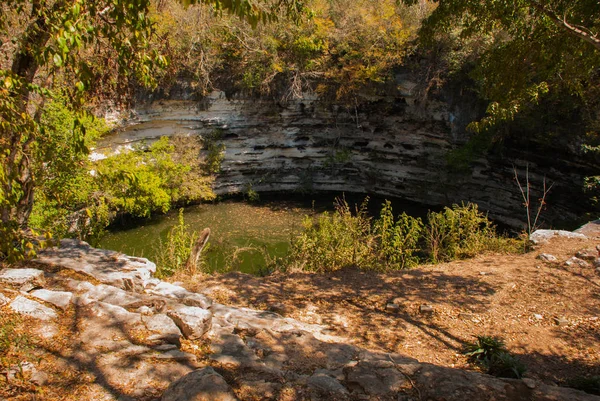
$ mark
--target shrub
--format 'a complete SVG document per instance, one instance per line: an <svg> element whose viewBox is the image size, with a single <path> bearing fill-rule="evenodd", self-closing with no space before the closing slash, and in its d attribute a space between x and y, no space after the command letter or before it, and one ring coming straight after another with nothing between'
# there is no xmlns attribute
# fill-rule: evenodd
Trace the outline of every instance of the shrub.
<svg viewBox="0 0 600 401"><path fill-rule="evenodd" d="M517 358L513 356L506 350L504 341L500 338L488 336L476 336L476 341L467 345L465 355L467 355L470 362L482 366L488 374L500 377L515 378L521 378L526 370L525 365Z"/></svg>
<svg viewBox="0 0 600 401"><path fill-rule="evenodd" d="M418 246L423 228L423 224L420 218L415 218L402 213L395 222L394 219L391 203L386 200L381 210L379 219L374 223L374 231L378 238L378 247L377 251L382 262L388 267L393 268L403 268L415 266L419 263L419 257L414 254L419 250Z"/></svg>
<svg viewBox="0 0 600 401"><path fill-rule="evenodd" d="M364 201L360 208L356 209L355 214L352 213L348 204L344 199L337 199L334 213L324 213L316 219L307 216L303 222L304 231L291 242L290 260L293 266L306 270L320 272L332 271L347 266L356 266L362 268L367 268L373 265L375 240L371 226L371 220L368 216L366 210L368 199Z"/></svg>
<svg viewBox="0 0 600 401"><path fill-rule="evenodd" d="M178 224L171 228L167 236L166 242L160 242L158 252L156 257L157 267L156 275L158 278L172 276L176 272L184 268L190 256L192 250L198 238L197 232L189 232L189 226L184 222L183 209L179 209Z"/></svg>
<svg viewBox="0 0 600 401"><path fill-rule="evenodd" d="M425 240L428 253L433 263L474 256L479 252L489 249L493 239L497 237L495 230L487 216L479 211L477 205L470 203L462 206L454 205L450 208L446 207L440 213L428 212L428 223L425 229Z"/></svg>

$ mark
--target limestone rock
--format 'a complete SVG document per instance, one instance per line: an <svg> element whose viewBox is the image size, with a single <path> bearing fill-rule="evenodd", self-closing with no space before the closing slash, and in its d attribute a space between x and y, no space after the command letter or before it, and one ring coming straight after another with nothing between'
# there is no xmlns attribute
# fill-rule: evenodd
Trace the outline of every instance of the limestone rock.
<svg viewBox="0 0 600 401"><path fill-rule="evenodd" d="M562 230L537 230L531 234L529 239L536 245L541 244L547 243L553 238L558 237L567 238L588 239L584 234Z"/></svg>
<svg viewBox="0 0 600 401"><path fill-rule="evenodd" d="M588 261L593 261L597 258L600 257L600 253L597 249L593 248L587 248L589 249L584 249L577 252L575 256L580 259Z"/></svg>
<svg viewBox="0 0 600 401"><path fill-rule="evenodd" d="M65 310L69 305L73 296L72 292L57 291L53 291L45 289L41 289L30 292L30 295L41 300L49 303L63 310Z"/></svg>
<svg viewBox="0 0 600 401"><path fill-rule="evenodd" d="M359 386L366 394L375 395L385 395L398 392L407 382L406 376L399 372L391 361L360 361L357 365L344 368L346 376L346 381L350 384Z"/></svg>
<svg viewBox="0 0 600 401"><path fill-rule="evenodd" d="M419 310L419 312L425 314L429 314L433 313L434 309L432 305L422 304L424 305L420 305Z"/></svg>
<svg viewBox="0 0 600 401"><path fill-rule="evenodd" d="M11 268L7 268L0 271L0 282L3 282L14 285L23 285L27 283L34 282L39 282L43 281L44 273L42 270L30 268L17 269Z"/></svg>
<svg viewBox="0 0 600 401"><path fill-rule="evenodd" d="M172 310L168 310L167 314L175 323L179 328L185 337L189 339L199 339L211 328L212 320L212 314L209 310L193 306L180 306Z"/></svg>
<svg viewBox="0 0 600 401"><path fill-rule="evenodd" d="M558 259L553 255L545 253L543 253L539 255L538 254L537 259L552 263L558 262Z"/></svg>
<svg viewBox="0 0 600 401"><path fill-rule="evenodd" d="M206 367L190 373L173 383L166 389L161 398L162 401L235 401L237 400L231 388L223 378L210 367Z"/></svg>
<svg viewBox="0 0 600 401"><path fill-rule="evenodd" d="M180 286L164 282L161 282L146 292L153 294L158 295L177 300L187 305L207 309L212 305L212 301L210 299L203 295L189 291Z"/></svg>
<svg viewBox="0 0 600 401"><path fill-rule="evenodd" d="M565 265L572 267L587 268L591 267L589 263L579 258L574 256L569 259L565 262Z"/></svg>
<svg viewBox="0 0 600 401"><path fill-rule="evenodd" d="M39 263L62 267L91 276L102 283L113 285L122 289L139 291L144 288L144 284L148 281L156 270L156 265L145 258L132 257L108 250L97 249L82 241L70 239L63 239L60 243L60 248L49 248L40 251L36 260Z"/></svg>
<svg viewBox="0 0 600 401"><path fill-rule="evenodd" d="M588 237L600 237L600 218L599 220L591 221L574 231L576 233L584 234Z"/></svg>
<svg viewBox="0 0 600 401"><path fill-rule="evenodd" d="M569 324L569 320L563 317L556 317L553 319L556 325L561 326L565 326Z"/></svg>
<svg viewBox="0 0 600 401"><path fill-rule="evenodd" d="M51 320L57 318L57 314L54 310L39 303L35 301L30 300L22 296L17 296L9 305L10 308L17 313L25 315L30 316L37 319L46 321Z"/></svg>
<svg viewBox="0 0 600 401"><path fill-rule="evenodd" d="M210 346L210 351L212 352L211 359L222 364L230 365L236 368L245 367L254 367L258 362L258 357L249 346L244 343L240 336L233 334L223 334L213 340Z"/></svg>
<svg viewBox="0 0 600 401"><path fill-rule="evenodd" d="M157 314L147 318L143 317L144 322L147 329L157 334L152 337L153 341L162 342L166 342L172 344L179 344L182 335L180 330L172 319L163 314Z"/></svg>

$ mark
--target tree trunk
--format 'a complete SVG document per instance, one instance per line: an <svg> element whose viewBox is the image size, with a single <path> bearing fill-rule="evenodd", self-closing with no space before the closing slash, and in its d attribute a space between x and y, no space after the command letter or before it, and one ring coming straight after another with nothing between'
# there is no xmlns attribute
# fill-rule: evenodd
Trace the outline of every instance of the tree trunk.
<svg viewBox="0 0 600 401"><path fill-rule="evenodd" d="M196 269L202 251L208 241L211 232L209 228L205 228L200 235L199 239L196 242L194 246L186 263L186 267L192 270Z"/></svg>
<svg viewBox="0 0 600 401"><path fill-rule="evenodd" d="M29 217L33 206L34 192L34 180L32 168L33 148L38 128L27 119L32 117L23 117L23 126L5 133L7 137L7 145L8 156L5 161L4 169L6 175L2 190L9 201L0 206L0 215L3 225L16 224L23 229L27 228ZM28 84L33 83L39 68L39 64L33 49L43 49L50 37L46 15L39 10L39 2L33 1L31 15L33 19L27 30L19 49L16 53L10 71L22 81L15 92L11 93L16 110L19 116L5 118L9 120L30 115L29 107L31 94ZM54 4L54 8L58 8L62 1Z"/></svg>

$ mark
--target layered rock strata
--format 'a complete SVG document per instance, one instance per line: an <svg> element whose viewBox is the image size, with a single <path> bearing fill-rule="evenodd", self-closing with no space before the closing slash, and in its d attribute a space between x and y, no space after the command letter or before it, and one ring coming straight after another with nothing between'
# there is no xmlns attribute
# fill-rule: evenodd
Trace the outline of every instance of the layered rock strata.
<svg viewBox="0 0 600 401"><path fill-rule="evenodd" d="M588 167L577 158L577 151L557 142L555 152L544 154L531 145L529 149L507 149L501 157L479 158L467 173L454 173L447 167L448 152L466 143L463 120L474 117L466 104L430 100L426 106L417 103L409 91L401 98L381 98L355 108L325 103L313 97L292 101L284 105L272 101L249 98L228 100L222 92L216 92L201 101L158 101L137 107L126 120L129 126L101 144L99 152L142 141L152 141L163 135L199 135L225 145L225 152L221 171L216 179L215 192L222 194L248 191L329 191L365 193L404 199L428 205L448 205L465 201L475 202L492 217L510 225L522 225L526 218L522 196L514 179L514 167L523 181L528 167L533 200L540 198L544 179L555 184L548 196L544 217L555 222L573 219L581 212L584 202L576 194L581 193L582 177Z"/></svg>

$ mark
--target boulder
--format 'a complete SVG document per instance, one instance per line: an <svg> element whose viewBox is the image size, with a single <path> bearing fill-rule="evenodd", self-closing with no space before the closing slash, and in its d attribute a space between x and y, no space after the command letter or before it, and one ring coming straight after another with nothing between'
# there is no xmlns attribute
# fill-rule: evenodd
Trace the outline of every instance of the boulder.
<svg viewBox="0 0 600 401"><path fill-rule="evenodd" d="M179 328L185 337L189 339L199 339L211 328L212 320L212 314L209 310L198 307L190 306L178 306L173 309L168 311L167 314L175 323Z"/></svg>
<svg viewBox="0 0 600 401"><path fill-rule="evenodd" d="M213 368L206 367L189 373L170 385L163 394L161 400L164 401L234 401L238 400L230 387L221 375L215 372Z"/></svg>
<svg viewBox="0 0 600 401"><path fill-rule="evenodd" d="M17 313L24 315L30 316L37 319L46 321L51 320L57 318L56 312L52 309L32 300L30 300L22 296L17 296L9 305L10 308Z"/></svg>
<svg viewBox="0 0 600 401"><path fill-rule="evenodd" d="M148 317L141 316L147 329L155 333L152 339L158 342L166 342L172 344L179 344L182 335L180 330L173 320L164 314L158 314Z"/></svg>
<svg viewBox="0 0 600 401"><path fill-rule="evenodd" d="M536 245L541 244L547 243L553 238L557 237L568 238L583 239L587 239L586 235L577 232L573 232L562 230L549 230L545 229L543 230L537 230L531 234L529 239Z"/></svg>
<svg viewBox="0 0 600 401"><path fill-rule="evenodd" d="M180 286L164 282L161 282L146 292L152 294L162 296L180 301L186 305L207 309L212 305L212 301L210 299L203 295L189 291Z"/></svg>
<svg viewBox="0 0 600 401"><path fill-rule="evenodd" d="M589 263L579 258L574 256L575 257L572 257L566 261L565 260L565 265L572 267L587 268L591 267Z"/></svg>
<svg viewBox="0 0 600 401"><path fill-rule="evenodd" d="M318 393L346 395L349 394L348 390L337 380L333 377L330 376L323 373L315 373L307 380L307 385L318 392Z"/></svg>
<svg viewBox="0 0 600 401"><path fill-rule="evenodd" d="M553 255L545 253L543 253L539 255L538 254L537 259L547 262L553 263L558 262L558 259Z"/></svg>
<svg viewBox="0 0 600 401"><path fill-rule="evenodd" d="M600 237L600 218L599 220L591 221L574 231L575 233L579 233L587 236L588 237Z"/></svg>
<svg viewBox="0 0 600 401"><path fill-rule="evenodd" d="M588 261L594 261L596 258L600 257L600 253L597 249L593 248L589 248L578 251L575 256L581 259Z"/></svg>

